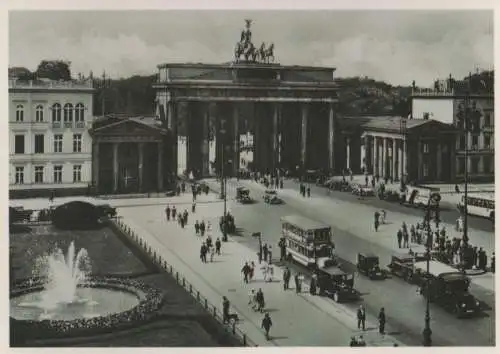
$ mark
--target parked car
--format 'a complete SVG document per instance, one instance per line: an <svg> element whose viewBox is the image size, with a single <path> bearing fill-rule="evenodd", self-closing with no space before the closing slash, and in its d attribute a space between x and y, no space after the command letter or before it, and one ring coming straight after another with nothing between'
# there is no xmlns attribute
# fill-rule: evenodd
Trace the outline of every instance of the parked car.
<svg viewBox="0 0 500 354"><path fill-rule="evenodd" d="M357 268L359 273L369 277L372 280L380 279L382 280L387 278L387 272L380 268L379 261L379 257L373 254L367 253L368 254L362 253L358 253L357 262Z"/></svg>
<svg viewBox="0 0 500 354"><path fill-rule="evenodd" d="M357 183L353 183L349 186L351 186L351 193L355 195L364 196L374 196L374 191L372 187L370 186L362 185Z"/></svg>
<svg viewBox="0 0 500 354"><path fill-rule="evenodd" d="M355 301L359 299L360 295L358 291L354 289L354 275L347 273L335 266L318 269L318 282L319 294L332 297L335 302L342 302Z"/></svg>

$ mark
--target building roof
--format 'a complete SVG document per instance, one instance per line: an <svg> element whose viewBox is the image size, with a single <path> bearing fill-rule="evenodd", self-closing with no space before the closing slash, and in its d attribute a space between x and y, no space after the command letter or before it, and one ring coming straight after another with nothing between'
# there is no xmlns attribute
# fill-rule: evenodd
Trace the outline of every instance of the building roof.
<svg viewBox="0 0 500 354"><path fill-rule="evenodd" d="M162 121L158 119L154 116L139 116L124 114L118 114L114 113L94 118L92 126L92 131L100 130L101 128L105 128L112 125L117 125L126 122L133 122L137 124L142 125L158 130L159 132L166 133L168 130L163 125Z"/></svg>
<svg viewBox="0 0 500 354"><path fill-rule="evenodd" d="M326 224L307 218L299 215L290 215L281 218L281 221L284 222L294 225L301 228L305 230L309 230L320 229L329 228L330 226Z"/></svg>
<svg viewBox="0 0 500 354"><path fill-rule="evenodd" d="M455 130L454 126L431 119L410 119L399 116L346 116L339 119L340 126L345 129L359 129L367 131L397 132L401 132L402 126L402 122L405 122L406 126L406 130L409 130L426 125L434 124L447 130Z"/></svg>

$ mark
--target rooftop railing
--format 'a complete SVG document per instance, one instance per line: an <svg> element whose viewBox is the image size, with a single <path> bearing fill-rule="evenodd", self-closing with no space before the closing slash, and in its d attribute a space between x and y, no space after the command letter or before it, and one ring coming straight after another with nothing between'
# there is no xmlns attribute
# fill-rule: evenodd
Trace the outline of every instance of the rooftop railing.
<svg viewBox="0 0 500 354"><path fill-rule="evenodd" d="M91 81L55 81L33 80L27 80L9 79L9 89L14 88L33 88L56 89L92 89L93 85Z"/></svg>

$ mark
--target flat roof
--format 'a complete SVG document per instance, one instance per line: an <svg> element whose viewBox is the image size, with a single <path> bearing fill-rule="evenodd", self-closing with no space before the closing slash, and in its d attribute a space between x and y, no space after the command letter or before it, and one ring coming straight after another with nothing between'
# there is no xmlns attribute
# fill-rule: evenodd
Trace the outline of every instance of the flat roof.
<svg viewBox="0 0 500 354"><path fill-rule="evenodd" d="M333 67L311 66L293 65L284 65L276 63L257 63L240 61L240 62L212 63L166 63L158 64L157 67L158 69L167 68L202 68L207 69L214 68L212 69L221 68L262 68L260 69L270 68L282 70L311 71L324 71L331 70L332 72L337 69Z"/></svg>
<svg viewBox="0 0 500 354"><path fill-rule="evenodd" d="M286 222L287 223L294 225L303 229L311 230L318 229L330 228L330 226L324 223L314 220L298 215L288 215L290 216L285 216L281 218L282 223Z"/></svg>
<svg viewBox="0 0 500 354"><path fill-rule="evenodd" d="M435 276L438 276L445 273L459 273L457 269L440 262L432 260L429 263L429 273ZM414 267L415 265L415 269L420 269L423 271L427 272L427 261L421 261L419 262L415 262Z"/></svg>

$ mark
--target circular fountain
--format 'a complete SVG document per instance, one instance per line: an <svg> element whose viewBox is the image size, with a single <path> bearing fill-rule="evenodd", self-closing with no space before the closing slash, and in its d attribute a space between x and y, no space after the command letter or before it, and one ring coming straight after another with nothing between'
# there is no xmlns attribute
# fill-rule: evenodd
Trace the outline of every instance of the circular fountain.
<svg viewBox="0 0 500 354"><path fill-rule="evenodd" d="M31 326L33 330L45 336L61 334L65 335L114 328L122 324L128 325L147 318L161 306L161 296L158 291L135 281L106 277L95 277L90 274L91 265L86 249L80 249L77 254L74 243L72 241L65 256L61 249L56 249L53 253L38 260L35 273L40 276L17 285L11 293L10 306L10 317L16 321Z"/></svg>

